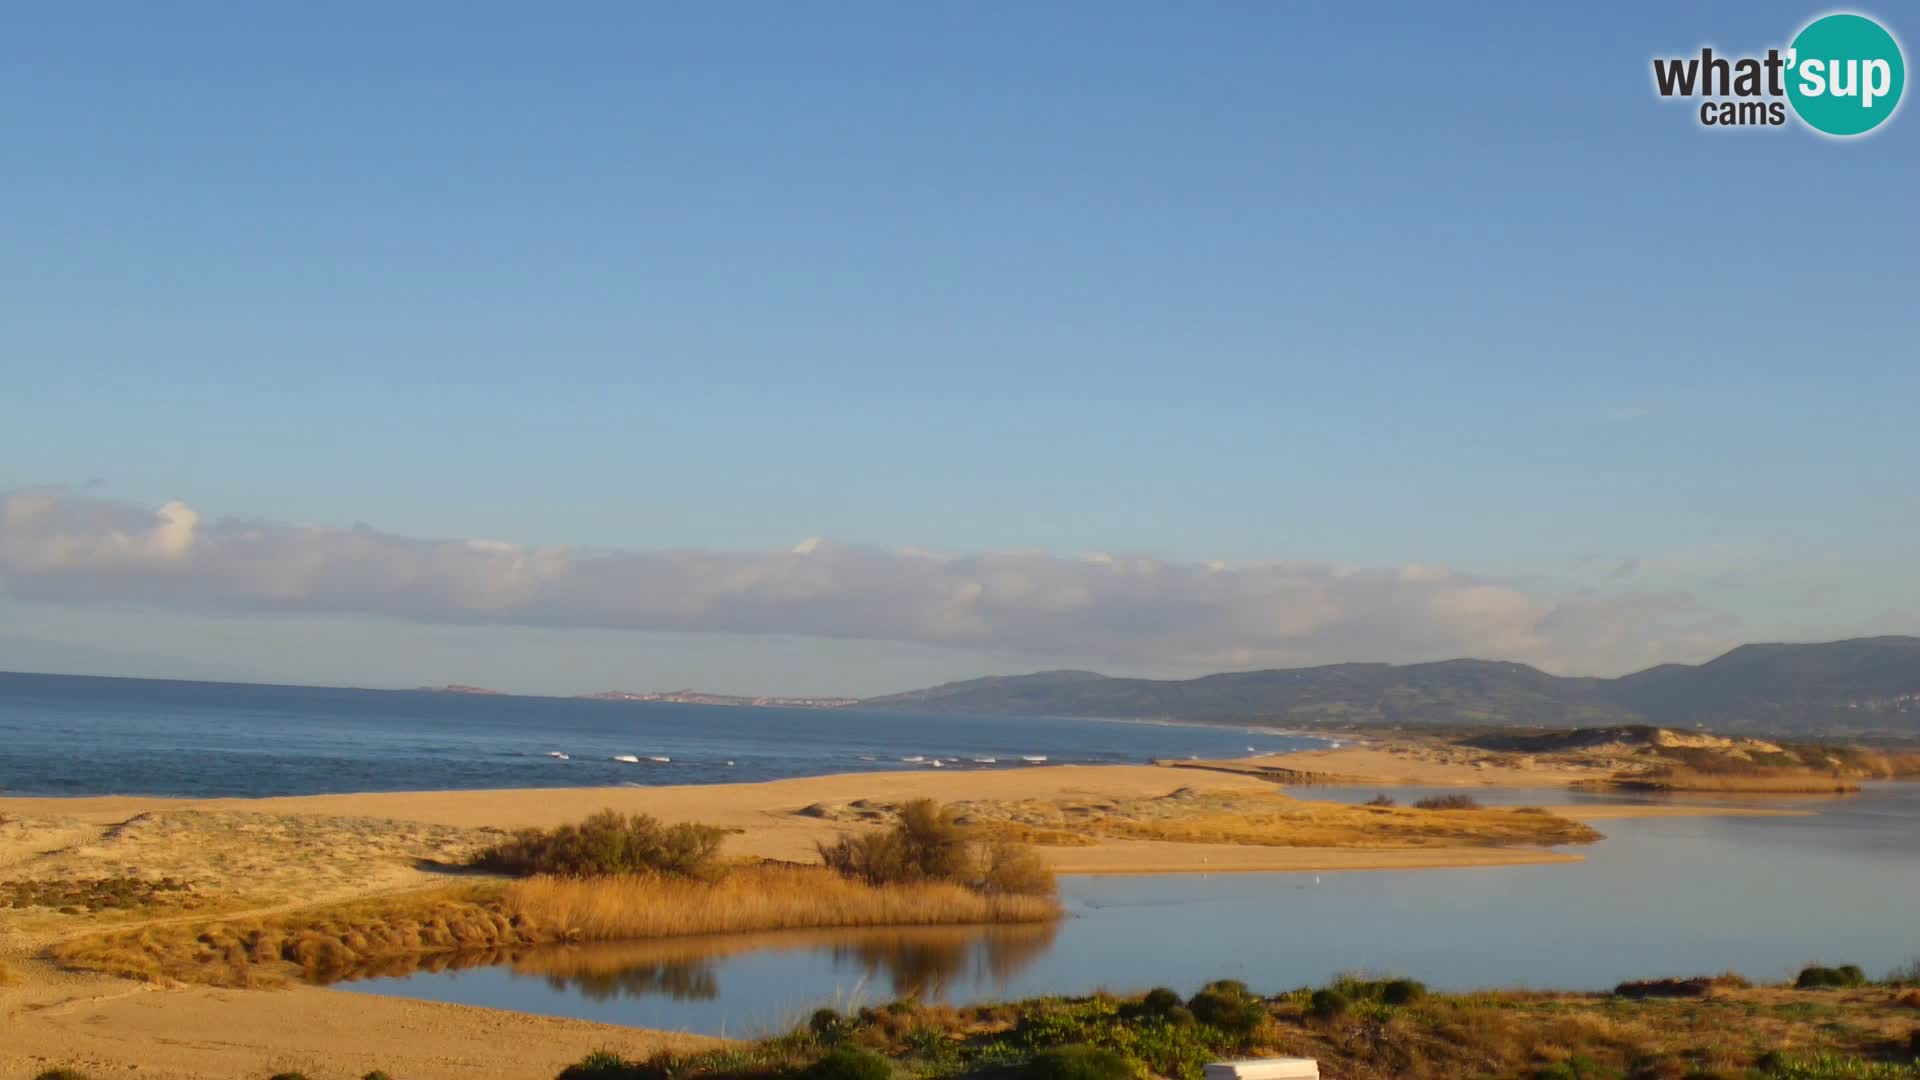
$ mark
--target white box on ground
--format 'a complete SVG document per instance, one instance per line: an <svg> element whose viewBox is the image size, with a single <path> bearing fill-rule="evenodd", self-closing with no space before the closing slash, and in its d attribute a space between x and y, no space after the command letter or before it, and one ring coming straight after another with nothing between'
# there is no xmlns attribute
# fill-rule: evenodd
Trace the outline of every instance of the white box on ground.
<svg viewBox="0 0 1920 1080"><path fill-rule="evenodd" d="M1276 1058L1246 1059L1209 1063L1204 1068L1204 1080L1318 1080L1319 1072L1316 1058L1280 1057Z"/></svg>

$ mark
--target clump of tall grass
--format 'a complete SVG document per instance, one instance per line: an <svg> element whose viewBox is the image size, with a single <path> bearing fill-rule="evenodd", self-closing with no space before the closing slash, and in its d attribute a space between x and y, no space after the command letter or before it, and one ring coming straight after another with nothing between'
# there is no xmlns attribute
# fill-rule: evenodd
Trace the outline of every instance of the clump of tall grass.
<svg viewBox="0 0 1920 1080"><path fill-rule="evenodd" d="M961 884L987 895L1048 896L1057 890L1053 873L1027 845L1005 838L981 842L958 818L957 812L930 799L916 799L901 805L896 821L887 830L844 837L833 843L817 845L823 863L838 874L876 887L933 883Z"/></svg>
<svg viewBox="0 0 1920 1080"><path fill-rule="evenodd" d="M540 877L512 884L506 895L506 909L515 917L586 940L617 940L731 932L836 927L869 927L1041 921L1058 917L1058 904L1048 897L985 892L952 882L928 881L878 886L817 867L765 866L742 868L712 883L656 875L582 880Z"/></svg>
<svg viewBox="0 0 1920 1080"><path fill-rule="evenodd" d="M718 852L728 830L690 822L666 825L647 814L626 815L606 809L577 824L565 824L552 829L527 829L472 856L470 866L520 876L546 875L576 877L640 874L658 874L711 881L724 873Z"/></svg>

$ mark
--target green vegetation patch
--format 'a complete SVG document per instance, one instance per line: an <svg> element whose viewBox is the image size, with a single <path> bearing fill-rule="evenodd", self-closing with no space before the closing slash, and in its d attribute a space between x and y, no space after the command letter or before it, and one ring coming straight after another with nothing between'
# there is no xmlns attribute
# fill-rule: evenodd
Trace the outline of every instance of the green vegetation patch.
<svg viewBox="0 0 1920 1080"><path fill-rule="evenodd" d="M586 877L647 874L714 880L724 873L718 851L729 830L690 822L667 825L646 814L625 815L606 809L580 823L562 825L552 829L525 829L503 842L484 849L469 860L473 867L520 876Z"/></svg>

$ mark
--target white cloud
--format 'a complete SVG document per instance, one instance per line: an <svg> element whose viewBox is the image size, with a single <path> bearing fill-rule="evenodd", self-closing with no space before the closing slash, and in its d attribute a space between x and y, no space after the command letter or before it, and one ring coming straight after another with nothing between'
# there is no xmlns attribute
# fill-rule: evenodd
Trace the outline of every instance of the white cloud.
<svg viewBox="0 0 1920 1080"><path fill-rule="evenodd" d="M1669 659L1701 659L1725 644L1721 626L1683 597L1640 593L1545 598L1506 583L1426 565L1356 569L1318 562L1183 562L1119 555L1064 557L1030 551L944 556L810 539L789 550L605 552L563 547L533 548L492 540L423 540L373 531L232 520L208 522L179 502L151 510L54 488L0 493L0 575L21 598L57 603L111 603L176 610L360 613L416 620L704 633L784 634L915 643L1192 670L1364 660L1405 661L1470 656L1520 660L1558 671L1610 673Z"/></svg>

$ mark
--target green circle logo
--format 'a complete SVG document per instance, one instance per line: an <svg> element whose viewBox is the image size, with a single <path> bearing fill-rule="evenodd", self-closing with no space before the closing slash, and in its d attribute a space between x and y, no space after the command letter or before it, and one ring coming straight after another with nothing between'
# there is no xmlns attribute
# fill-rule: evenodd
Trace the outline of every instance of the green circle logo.
<svg viewBox="0 0 1920 1080"><path fill-rule="evenodd" d="M1788 97L1796 114L1809 126L1828 135L1843 137L1865 134L1884 122L1897 109L1904 86L1904 60L1898 44L1890 33L1874 20L1853 13L1826 15L1806 25L1792 41L1788 57Z"/></svg>

